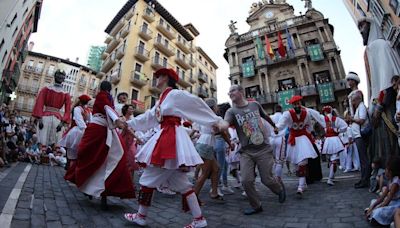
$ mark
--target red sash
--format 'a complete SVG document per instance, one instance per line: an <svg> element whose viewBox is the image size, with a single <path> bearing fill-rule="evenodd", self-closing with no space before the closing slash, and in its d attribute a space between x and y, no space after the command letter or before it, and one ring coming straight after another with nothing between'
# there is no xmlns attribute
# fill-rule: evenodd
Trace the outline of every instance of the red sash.
<svg viewBox="0 0 400 228"><path fill-rule="evenodd" d="M288 140L288 143L293 146L295 145L295 138L303 135L307 136L311 142L314 142L314 140L311 134L311 133L306 130L306 126L305 125L300 129L296 129L292 128L291 127L289 136ZM289 112L294 123L302 123L304 124L304 121L307 115L307 113L305 109L303 107L301 110L300 118L298 118L296 112L295 113L294 109L290 109Z"/></svg>
<svg viewBox="0 0 400 228"><path fill-rule="evenodd" d="M176 126L181 125L181 118L173 116L163 116L163 121L162 119L161 126L162 132L158 140L153 151L151 160L151 164L159 166L164 166L165 160L170 159L176 159ZM172 88L167 88L163 93L160 98L159 106L162 103L169 92L172 91Z"/></svg>
<svg viewBox="0 0 400 228"><path fill-rule="evenodd" d="M326 130L325 138L326 137L334 137L339 135L339 133L335 131L332 127L332 126L335 122L336 120L336 116L333 116L331 121L328 116L325 116Z"/></svg>

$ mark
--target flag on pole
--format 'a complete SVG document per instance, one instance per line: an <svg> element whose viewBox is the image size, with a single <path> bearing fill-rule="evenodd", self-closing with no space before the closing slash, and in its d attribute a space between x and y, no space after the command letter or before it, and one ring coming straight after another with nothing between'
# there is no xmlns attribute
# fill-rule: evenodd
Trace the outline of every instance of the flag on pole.
<svg viewBox="0 0 400 228"><path fill-rule="evenodd" d="M266 51L268 54L271 60L273 60L275 56L275 55L272 48L270 43L267 37L267 35L265 35Z"/></svg>
<svg viewBox="0 0 400 228"><path fill-rule="evenodd" d="M260 59L264 59L265 55L263 46L261 42L261 40L258 36L256 39L256 50L258 54L258 58Z"/></svg>
<svg viewBox="0 0 400 228"><path fill-rule="evenodd" d="M286 55L286 49L284 45L283 46L283 42L280 31L278 31L278 52L280 56L284 58Z"/></svg>
<svg viewBox="0 0 400 228"><path fill-rule="evenodd" d="M287 41L288 49L288 54L289 56L293 56L295 54L294 51L293 42L291 36L291 35L286 27L285 31L286 30Z"/></svg>

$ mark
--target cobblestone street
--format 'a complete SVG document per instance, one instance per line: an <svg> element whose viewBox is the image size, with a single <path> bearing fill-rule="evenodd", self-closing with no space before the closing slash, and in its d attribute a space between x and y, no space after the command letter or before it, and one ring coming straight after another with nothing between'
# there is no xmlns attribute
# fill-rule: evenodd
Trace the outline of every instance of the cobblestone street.
<svg viewBox="0 0 400 228"><path fill-rule="evenodd" d="M365 189L357 190L352 187L359 176L352 174L337 175L335 187L330 187L323 183L311 184L303 199L297 199L295 195L297 180L293 177L286 177L284 181L286 185L288 197L284 204L279 204L277 197L257 181L257 187L263 203L264 212L250 216L244 216L241 211L248 206L247 200L241 195L241 191L237 189L234 195L224 195L226 203L216 203L211 201L207 195L209 185L204 187L201 198L207 203L202 209L208 221L209 227L330 227L334 228L345 227L369 227L368 223L364 220L363 210L374 196ZM33 165L30 170L22 189L10 226L17 228L32 227L122 227L133 226L124 221L122 216L124 212L129 212L137 209L137 200L122 200L115 198L109 198L109 211L100 210L100 199L89 200L72 185L64 181L63 176L65 171L61 168L42 165ZM156 192L148 218L149 227L181 227L187 224L191 219L190 214L181 213L181 195L169 196ZM6 200L5 195L9 194L19 176L27 165L26 163L19 163L15 167L9 168L6 176L0 176L1 194L0 203L2 208Z"/></svg>

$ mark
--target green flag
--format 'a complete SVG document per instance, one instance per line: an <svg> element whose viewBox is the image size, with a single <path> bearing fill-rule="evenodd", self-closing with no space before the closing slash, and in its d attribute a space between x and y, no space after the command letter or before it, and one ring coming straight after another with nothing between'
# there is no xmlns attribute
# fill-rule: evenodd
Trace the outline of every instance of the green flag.
<svg viewBox="0 0 400 228"><path fill-rule="evenodd" d="M291 108L292 107L290 103L289 105L289 101L294 95L294 90L286 90L278 93L278 104L281 105L283 110L285 111Z"/></svg>
<svg viewBox="0 0 400 228"><path fill-rule="evenodd" d="M242 64L242 71L243 77L251 77L255 75L254 62L252 60L248 60L247 62Z"/></svg>
<svg viewBox="0 0 400 228"><path fill-rule="evenodd" d="M256 50L258 54L258 58L260 59L264 59L265 58L265 54L263 44L262 46L261 40L258 36L256 39Z"/></svg>
<svg viewBox="0 0 400 228"><path fill-rule="evenodd" d="M310 57L311 61L319 61L324 59L324 56L322 51L321 48L320 44L316 44L312 45L309 45L308 48L308 53Z"/></svg>
<svg viewBox="0 0 400 228"><path fill-rule="evenodd" d="M320 102L323 103L328 103L333 102L335 101L335 97L333 88L333 84L330 82L328 83L318 84L318 91L320 98Z"/></svg>

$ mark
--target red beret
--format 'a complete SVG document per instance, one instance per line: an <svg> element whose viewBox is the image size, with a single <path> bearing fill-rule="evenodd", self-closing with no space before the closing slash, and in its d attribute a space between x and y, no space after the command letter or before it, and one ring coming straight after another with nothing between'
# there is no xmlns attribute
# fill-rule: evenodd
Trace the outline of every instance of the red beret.
<svg viewBox="0 0 400 228"><path fill-rule="evenodd" d="M84 94L80 96L79 95L79 100L83 102L89 102L91 99L91 97L85 94Z"/></svg>
<svg viewBox="0 0 400 228"><path fill-rule="evenodd" d="M186 122L183 122L183 126L188 128L191 127L192 127L192 123L188 121L184 121Z"/></svg>
<svg viewBox="0 0 400 228"><path fill-rule="evenodd" d="M332 111L332 107L330 106L324 106L322 109L322 110L325 114L325 111L327 113L331 113Z"/></svg>
<svg viewBox="0 0 400 228"><path fill-rule="evenodd" d="M179 77L177 73L172 69L168 68L162 68L158 70L154 73L154 75L157 79L160 75L166 75L173 79L177 82L179 81Z"/></svg>
<svg viewBox="0 0 400 228"><path fill-rule="evenodd" d="M293 104L294 103L302 100L304 98L302 96L296 95L294 96L289 100L289 104Z"/></svg>

